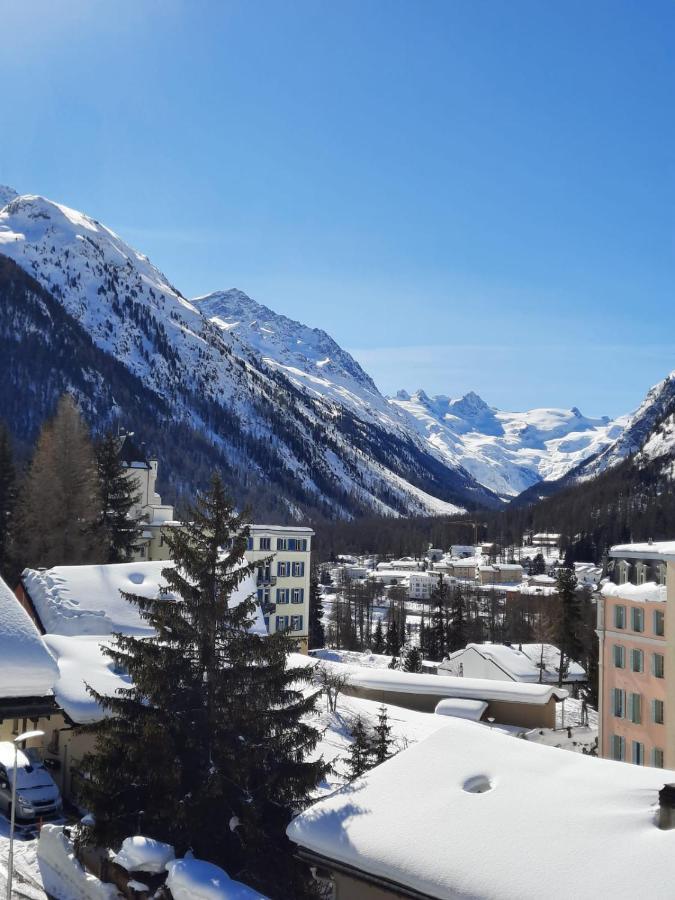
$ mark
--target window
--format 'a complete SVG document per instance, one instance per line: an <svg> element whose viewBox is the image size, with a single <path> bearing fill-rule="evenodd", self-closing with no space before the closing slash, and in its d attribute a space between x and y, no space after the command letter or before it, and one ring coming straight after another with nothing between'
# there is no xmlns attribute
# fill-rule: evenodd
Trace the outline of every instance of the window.
<svg viewBox="0 0 675 900"><path fill-rule="evenodd" d="M666 584L666 565L663 563L658 563L655 569L655 576L657 584L663 586Z"/></svg>
<svg viewBox="0 0 675 900"><path fill-rule="evenodd" d="M654 634L658 636L663 636L665 633L665 623L664 612L660 610L656 610L653 614L653 626Z"/></svg>
<svg viewBox="0 0 675 900"><path fill-rule="evenodd" d="M631 649L631 668L633 672L640 673L644 672L644 666L643 659L644 655L642 650L638 649Z"/></svg>
<svg viewBox="0 0 675 900"><path fill-rule="evenodd" d="M660 678L664 678L664 657L662 654L654 653L652 656L652 673L655 677Z"/></svg>
<svg viewBox="0 0 675 900"><path fill-rule="evenodd" d="M613 648L614 664L614 668L625 668L625 647L619 644L615 644Z"/></svg>
<svg viewBox="0 0 675 900"><path fill-rule="evenodd" d="M259 549L262 551L267 551L271 550L271 537L259 537Z"/></svg>
<svg viewBox="0 0 675 900"><path fill-rule="evenodd" d="M625 756L625 739L618 735L611 735L611 755L614 760L624 760Z"/></svg>
<svg viewBox="0 0 675 900"><path fill-rule="evenodd" d="M277 577L286 577L290 575L290 563L286 562L277 562Z"/></svg>
<svg viewBox="0 0 675 900"><path fill-rule="evenodd" d="M301 631L303 627L303 615L292 615L291 618L291 631Z"/></svg>
<svg viewBox="0 0 675 900"><path fill-rule="evenodd" d="M250 550L249 551L254 549L254 546L253 537L249 536L247 539L247 550Z"/></svg>
<svg viewBox="0 0 675 900"><path fill-rule="evenodd" d="M614 688L612 690L612 702L613 714L615 717L622 718L624 717L625 703L625 690Z"/></svg>
<svg viewBox="0 0 675 900"><path fill-rule="evenodd" d="M293 562L292 567L292 573L293 577L304 577L305 571L305 562Z"/></svg>
<svg viewBox="0 0 675 900"><path fill-rule="evenodd" d="M654 723L659 724L664 724L664 704L663 700L657 699L652 700L652 719Z"/></svg>
<svg viewBox="0 0 675 900"><path fill-rule="evenodd" d="M662 749L658 748L652 748L652 767L663 768L664 766L664 754Z"/></svg>
<svg viewBox="0 0 675 900"><path fill-rule="evenodd" d="M637 765L644 765L644 746L641 742L637 741L632 741L632 762Z"/></svg>
<svg viewBox="0 0 675 900"><path fill-rule="evenodd" d="M630 721L634 724L641 724L641 695L638 693L630 693L629 698L629 715Z"/></svg>
<svg viewBox="0 0 675 900"><path fill-rule="evenodd" d="M276 615L275 631L283 631L288 629L289 621L289 616Z"/></svg>
<svg viewBox="0 0 675 900"><path fill-rule="evenodd" d="M276 588L276 602L280 604L289 603L289 588Z"/></svg>
<svg viewBox="0 0 675 900"><path fill-rule="evenodd" d="M291 592L291 603L304 603L304 589L300 588L294 588Z"/></svg>
<svg viewBox="0 0 675 900"><path fill-rule="evenodd" d="M631 610L631 626L633 631L638 632L644 632L644 610L634 606Z"/></svg>
<svg viewBox="0 0 675 900"><path fill-rule="evenodd" d="M614 624L617 629L625 629L626 613L626 608L623 606L614 606Z"/></svg>

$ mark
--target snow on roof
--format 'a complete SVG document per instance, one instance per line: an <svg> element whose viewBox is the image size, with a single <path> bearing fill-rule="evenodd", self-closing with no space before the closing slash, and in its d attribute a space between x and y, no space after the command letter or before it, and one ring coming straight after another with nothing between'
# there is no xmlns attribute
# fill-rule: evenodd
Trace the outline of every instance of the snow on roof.
<svg viewBox="0 0 675 900"><path fill-rule="evenodd" d="M112 643L108 635L90 635L70 636L46 634L44 640L58 662L58 677L54 689L57 702L73 722L82 725L99 721L106 715L105 711L88 692L87 684L103 695L114 696L118 689L128 688L130 684L129 678L121 673L115 672L113 662L104 652L105 647L109 647Z"/></svg>
<svg viewBox="0 0 675 900"><path fill-rule="evenodd" d="M323 665L330 667L341 674L347 674L349 685L376 691L388 691L396 693L412 693L432 696L500 701L544 705L552 698L563 699L567 696L567 691L549 685L452 676L410 673L399 670L393 670L351 665L347 663L337 663L323 660Z"/></svg>
<svg viewBox="0 0 675 900"><path fill-rule="evenodd" d="M166 884L174 900L267 900L263 895L240 882L232 880L223 869L211 863L193 858L184 858L167 864L168 875Z"/></svg>
<svg viewBox="0 0 675 900"><path fill-rule="evenodd" d="M121 592L134 593L146 597L155 597L167 585L161 571L174 566L171 560L114 564L71 566L57 566L48 570L23 570L22 581L45 631L52 634L73 635L87 634L100 636L116 632L135 635L152 635L152 629L142 618L137 608L122 597ZM255 592L255 578L251 574L239 585L230 602L238 603ZM267 634L261 610L258 606L253 631L262 634ZM167 593L165 599L172 600L174 595Z"/></svg>
<svg viewBox="0 0 675 900"><path fill-rule="evenodd" d="M305 526L287 526L258 524L250 524L249 529L252 533L267 532L278 533L290 535L297 534L301 534L304 536L311 536L315 533L312 528Z"/></svg>
<svg viewBox="0 0 675 900"><path fill-rule="evenodd" d="M288 827L289 838L303 847L342 864L442 900L455 900L458 896L488 900L525 900L537 898L668 896L672 855L675 851L675 831L659 830L654 823L658 792L666 782L675 781L675 773L596 758L519 740L474 722L450 718L446 726L300 814ZM525 849L528 860L519 864Z"/></svg>
<svg viewBox="0 0 675 900"><path fill-rule="evenodd" d="M33 622L16 597L4 581L0 578L0 698L33 697L42 697L50 694L58 675L58 669L56 663L50 654Z"/></svg>
<svg viewBox="0 0 675 900"><path fill-rule="evenodd" d="M611 582L606 582L602 587L601 591L603 596L617 598L635 602L666 602L667 596L667 589L665 585L659 585L654 582L646 582L640 585L635 585L631 583L617 584Z"/></svg>
<svg viewBox="0 0 675 900"><path fill-rule="evenodd" d="M454 699L450 698L439 701L434 710L435 715L450 716L479 721L486 710L488 706L487 702L479 700L459 699Z"/></svg>
<svg viewBox="0 0 675 900"><path fill-rule="evenodd" d="M658 558L675 560L675 541L668 541L666 542L655 542L633 543L620 545L616 545L610 548L609 555L616 558Z"/></svg>
<svg viewBox="0 0 675 900"><path fill-rule="evenodd" d="M554 675L557 681L560 662L560 650L551 644L542 643L518 645L518 646L488 643L469 643L465 649L457 651L450 656L451 660L459 659L466 651L472 650L493 661L503 670L517 681L535 683L539 682L540 674L539 663L543 652L544 676L549 680ZM585 680L585 670L572 660L569 665L566 680Z"/></svg>

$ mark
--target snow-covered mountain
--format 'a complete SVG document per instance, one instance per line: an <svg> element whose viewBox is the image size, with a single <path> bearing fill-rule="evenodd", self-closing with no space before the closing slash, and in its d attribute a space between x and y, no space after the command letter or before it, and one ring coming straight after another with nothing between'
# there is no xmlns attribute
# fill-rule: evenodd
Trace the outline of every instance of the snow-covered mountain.
<svg viewBox="0 0 675 900"><path fill-rule="evenodd" d="M534 409L526 412L503 412L491 407L475 393L471 392L458 399L440 395L429 397L421 390L412 395L401 390L391 402L407 413L415 424L420 435L449 463L463 466L481 483L504 498L514 497L538 482L558 479L590 457L603 451L624 433L625 419L591 419L584 416L576 407L569 410L553 408Z"/></svg>
<svg viewBox="0 0 675 900"><path fill-rule="evenodd" d="M0 349L15 386L0 399L0 414L7 418L19 439L30 442L39 423L38 409L46 414L62 389L74 390L95 425L131 420L161 450L173 485L189 494L216 467L224 471L240 502L249 501L259 513L281 518L304 515L347 516L371 513L436 514L499 501L458 464L448 465L408 423L406 416L384 399L362 369L324 333L301 326L232 291L189 302L147 258L94 218L44 198L3 189L0 214L0 256L6 258L0 269Z"/></svg>

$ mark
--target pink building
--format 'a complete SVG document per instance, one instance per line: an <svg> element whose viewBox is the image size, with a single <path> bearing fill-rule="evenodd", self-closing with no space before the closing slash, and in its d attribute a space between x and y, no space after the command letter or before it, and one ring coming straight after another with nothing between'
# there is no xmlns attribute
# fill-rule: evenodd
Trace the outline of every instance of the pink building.
<svg viewBox="0 0 675 900"><path fill-rule="evenodd" d="M662 768L672 768L675 762L675 668L671 659L675 626L675 610L668 610L675 602L675 542L657 543L618 545L610 550L612 582L604 586L598 608L598 633L600 644L599 690L600 700L600 753L602 757Z"/></svg>

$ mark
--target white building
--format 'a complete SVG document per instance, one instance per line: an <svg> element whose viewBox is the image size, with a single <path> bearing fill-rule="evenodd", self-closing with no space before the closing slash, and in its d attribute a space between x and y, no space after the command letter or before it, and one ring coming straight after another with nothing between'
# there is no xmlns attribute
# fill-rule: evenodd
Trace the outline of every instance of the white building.
<svg viewBox="0 0 675 900"><path fill-rule="evenodd" d="M547 643L541 643L510 645L487 643L470 643L464 648L453 653L439 665L438 674L530 683L557 684L559 679L560 653L559 648ZM576 661L568 661L562 684L582 683L587 680L586 672Z"/></svg>
<svg viewBox="0 0 675 900"><path fill-rule="evenodd" d="M408 577L408 595L410 599L424 601L430 599L434 589L438 583L438 575L427 572L411 572Z"/></svg>

